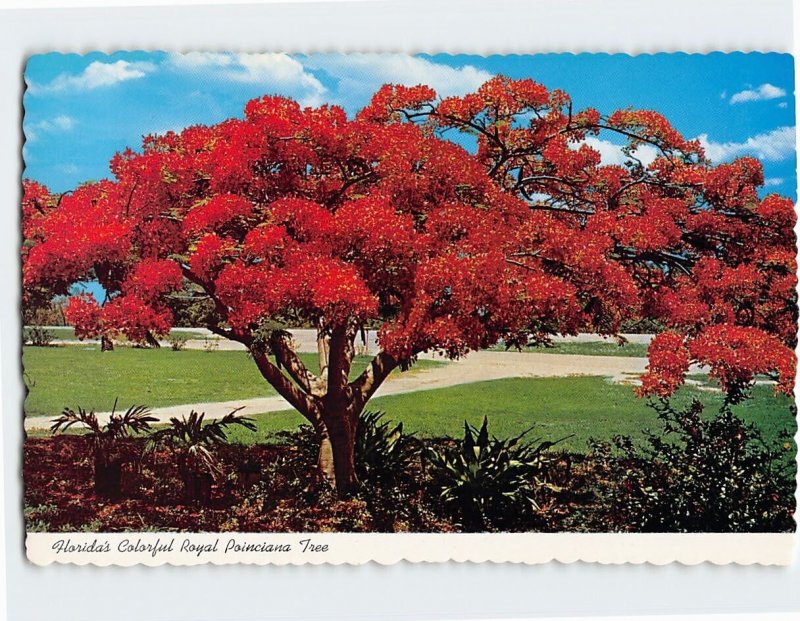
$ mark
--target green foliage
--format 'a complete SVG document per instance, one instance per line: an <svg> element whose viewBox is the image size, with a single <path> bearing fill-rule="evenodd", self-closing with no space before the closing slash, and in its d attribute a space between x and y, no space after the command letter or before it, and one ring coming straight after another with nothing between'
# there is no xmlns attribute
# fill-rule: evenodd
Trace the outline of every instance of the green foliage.
<svg viewBox="0 0 800 621"><path fill-rule="evenodd" d="M536 478L542 467L544 452L556 443L523 440L528 431L509 439L490 437L488 431L488 419L484 418L482 426L478 429L464 422L464 437L453 444L427 450L433 486L444 509L458 516L466 530L474 531L515 529L538 508L535 498L537 483Z"/></svg>
<svg viewBox="0 0 800 621"><path fill-rule="evenodd" d="M203 350L207 353L212 353L219 350L220 337L205 337L203 343Z"/></svg>
<svg viewBox="0 0 800 621"><path fill-rule="evenodd" d="M173 314L173 325L177 327L188 327L205 326L214 321L216 317L214 305L210 298L206 297L199 286L188 282L184 282L184 293L172 295L167 298L167 303Z"/></svg>
<svg viewBox="0 0 800 621"><path fill-rule="evenodd" d="M169 336L169 342L171 346L172 351L182 351L185 347L186 344L189 339L188 335L180 333L175 332L171 332Z"/></svg>
<svg viewBox="0 0 800 621"><path fill-rule="evenodd" d="M413 435L404 433L402 422L393 426L389 421L384 420L385 413L368 411L361 414L357 428L355 452L356 468L359 479L364 483L390 485L397 482L402 475L407 474L413 461L419 454L418 444Z"/></svg>
<svg viewBox="0 0 800 621"><path fill-rule="evenodd" d="M238 425L250 430L256 429L250 418L236 415L236 410L218 420L204 421L204 413L199 414L192 409L188 417L184 416L180 419L174 417L170 419L169 426L150 435L147 448L148 452L163 446L167 447L178 455L179 468L184 472L208 474L217 479L224 474L221 464L214 451L215 447L228 442L226 432L229 426Z"/></svg>
<svg viewBox="0 0 800 621"><path fill-rule="evenodd" d="M52 297L52 292L46 288L35 288L29 292L29 297L27 303L23 305L22 312L24 325L53 326L65 326L64 310L68 297L66 296L60 296Z"/></svg>
<svg viewBox="0 0 800 621"><path fill-rule="evenodd" d="M116 414L116 401L107 423L101 424L94 411L87 411L79 407L77 412L69 408L65 408L60 416L52 421L51 433L65 432L75 425L80 425L90 430L82 438L89 443L94 459L94 488L97 495L111 498L119 496L121 491L122 464L129 460L123 445L124 440L136 434L142 433L150 429L150 423L155 422L156 418L149 415L150 410L144 406L132 406L122 415Z"/></svg>
<svg viewBox="0 0 800 621"><path fill-rule="evenodd" d="M786 430L780 435L778 442L767 443L756 426L744 422L733 413L727 403L711 419L702 417L704 405L695 398L684 409L677 409L667 400L652 402L664 429L658 433L646 432L646 446L640 450L626 437L615 437L614 446L621 454L610 471L610 488L606 489L607 506L615 508L609 520L622 528L650 532L775 532L794 530L793 514L796 466L788 456L794 454L792 438Z"/></svg>
<svg viewBox="0 0 800 621"><path fill-rule="evenodd" d="M646 317L644 318L623 320L620 325L619 331L622 333L638 333L655 334L664 331L667 327L663 321Z"/></svg>
<svg viewBox="0 0 800 621"><path fill-rule="evenodd" d="M122 415L116 414L116 401L108 421L104 424L100 423L94 411L87 411L80 407L76 411L70 408L65 408L59 417L53 419L50 430L52 434L63 433L75 425L80 425L90 430L85 436L93 450L96 458L105 463L111 462L116 452L118 442L135 434L142 433L150 429L150 423L156 422L156 418L150 415L150 409L142 405L132 406Z"/></svg>
<svg viewBox="0 0 800 621"><path fill-rule="evenodd" d="M55 338L55 335L50 331L40 326L33 326L23 331L23 343L39 347L45 347L50 346Z"/></svg>

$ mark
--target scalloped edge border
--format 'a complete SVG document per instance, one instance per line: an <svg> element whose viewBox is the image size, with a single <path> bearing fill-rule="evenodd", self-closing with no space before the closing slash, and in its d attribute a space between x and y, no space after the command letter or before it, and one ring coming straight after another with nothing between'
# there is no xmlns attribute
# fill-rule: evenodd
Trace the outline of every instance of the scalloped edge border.
<svg viewBox="0 0 800 621"><path fill-rule="evenodd" d="M622 534L618 533L578 534L570 533L423 534L279 533L231 533L28 533L26 539L27 559L35 565L67 564L105 566L164 565L183 566L209 564L286 565L361 565L373 562L380 565L391 565L401 562L513 563L531 565L551 562L572 563L578 561L601 564L670 564L697 565L703 563L772 566L786 566L792 563L795 533ZM248 552L231 549L231 541L239 545L274 546L269 550ZM305 541L327 548L311 551Z"/></svg>

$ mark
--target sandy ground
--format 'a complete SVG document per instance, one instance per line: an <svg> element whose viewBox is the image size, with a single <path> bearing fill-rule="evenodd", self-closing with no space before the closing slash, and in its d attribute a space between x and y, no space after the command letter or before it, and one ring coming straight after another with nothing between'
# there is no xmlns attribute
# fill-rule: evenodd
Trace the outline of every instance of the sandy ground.
<svg viewBox="0 0 800 621"><path fill-rule="evenodd" d="M607 377L614 381L634 381L645 369L647 358L591 356L518 352L498 352L481 351L471 353L463 359L429 369L412 370L407 373L395 371L377 391L376 396L381 396L441 388L482 381L521 377L561 377L578 375ZM152 414L161 422L166 422L171 418L188 414L191 409L205 413L207 419L221 418L236 408L243 408L240 413L248 415L290 409L282 397L269 397L220 402L199 403L157 408L152 409ZM49 428L51 417L26 417L25 430ZM299 335L297 342L303 352L308 344L304 335ZM101 421L107 420L108 412L99 415ZM437 356L426 356L436 360ZM223 340L219 348L223 349ZM225 349L229 342L224 342Z"/></svg>

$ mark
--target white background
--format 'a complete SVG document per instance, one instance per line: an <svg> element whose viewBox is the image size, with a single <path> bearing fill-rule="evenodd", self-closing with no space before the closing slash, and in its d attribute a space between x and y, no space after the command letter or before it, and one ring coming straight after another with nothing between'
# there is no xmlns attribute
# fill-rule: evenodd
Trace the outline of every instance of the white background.
<svg viewBox="0 0 800 621"><path fill-rule="evenodd" d="M337 2L277 2L219 7L97 8L101 2L71 2L96 8L0 11L0 293L0 369L2 376L3 467L7 593L10 619L112 620L355 619L456 619L552 616L800 611L800 554L791 568L730 567L542 565L536 566L451 564L344 567L231 567L157 568L33 567L24 561L21 498L22 385L20 381L18 219L21 160L22 70L27 55L50 51L75 52L128 50L367 51L514 53L573 51L630 52L793 51L791 0L527 0L429 0ZM51 7L65 2L5 0L4 6ZM136 4L122 1L102 5Z"/></svg>

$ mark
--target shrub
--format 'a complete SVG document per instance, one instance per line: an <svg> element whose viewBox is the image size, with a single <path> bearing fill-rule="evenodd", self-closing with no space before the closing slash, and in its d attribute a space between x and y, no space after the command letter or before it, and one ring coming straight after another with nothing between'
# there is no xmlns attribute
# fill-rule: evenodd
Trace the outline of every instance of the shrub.
<svg viewBox="0 0 800 621"><path fill-rule="evenodd" d="M23 331L23 343L32 345L33 346L45 347L50 346L55 338L55 335L51 332L40 326L33 326Z"/></svg>
<svg viewBox="0 0 800 621"><path fill-rule="evenodd" d="M795 464L786 458L793 445L791 437L785 431L777 447L768 445L755 425L745 423L733 414L728 403L711 419L702 417L704 405L695 399L684 410L675 409L667 399L651 403L663 424L663 433L647 432L645 448L637 449L628 438L616 437L615 446L623 454L607 492L607 505L615 508L610 520L630 529L651 532L777 532L795 530L792 516L794 509Z"/></svg>
<svg viewBox="0 0 800 621"><path fill-rule="evenodd" d="M409 473L413 460L419 456L419 443L413 435L404 433L402 422L395 425L385 419L385 412L368 412L361 413L356 432L355 445L355 465L360 482L372 485L390 486L399 482L403 475ZM308 470L315 469L319 452L319 441L314 429L308 425L300 425L296 430L276 432L275 437L278 443L292 446L296 462Z"/></svg>
<svg viewBox="0 0 800 621"><path fill-rule="evenodd" d="M361 481L375 484L390 485L396 483L400 477L409 472L412 461L419 455L418 444L413 434L404 434L402 422L394 426L389 422L384 420L385 412L363 412L360 417L356 433L355 457L357 474Z"/></svg>
<svg viewBox="0 0 800 621"><path fill-rule="evenodd" d="M488 435L488 421L485 417L480 430L464 422L464 438L439 448L429 448L426 452L429 461L433 487L445 511L455 515L468 532L520 528L538 507L535 500L536 478L542 467L544 451L553 446L554 442L524 442L523 438L528 432L504 441Z"/></svg>
<svg viewBox="0 0 800 621"><path fill-rule="evenodd" d="M65 432L74 425L82 425L90 430L86 435L93 453L95 478L94 483L95 491L99 496L114 497L121 495L121 471L125 458L121 449L121 441L136 433L141 433L150 429L150 423L157 421L155 417L149 415L150 410L144 406L132 406L122 415L116 414L116 401L107 423L101 425L94 411L88 412L79 407L77 412L69 408L65 408L60 416L52 421L51 433Z"/></svg>
<svg viewBox="0 0 800 621"><path fill-rule="evenodd" d="M215 452L215 447L227 443L226 428L232 425L240 425L252 431L257 430L251 418L236 415L235 411L218 420L204 422L204 413L199 414L192 410L188 417L171 418L169 426L150 435L147 451L152 451L162 446L166 446L177 455L178 468L184 483L184 490L187 500L207 505L211 499L211 484L224 476L222 465Z"/></svg>
<svg viewBox="0 0 800 621"><path fill-rule="evenodd" d="M213 353L219 349L219 341L220 341L219 337L215 337L211 338L205 336L204 339L203 348L206 353Z"/></svg>
<svg viewBox="0 0 800 621"><path fill-rule="evenodd" d="M185 347L188 340L188 336L184 334L176 333L170 333L169 337L169 341L172 351L182 351Z"/></svg>

